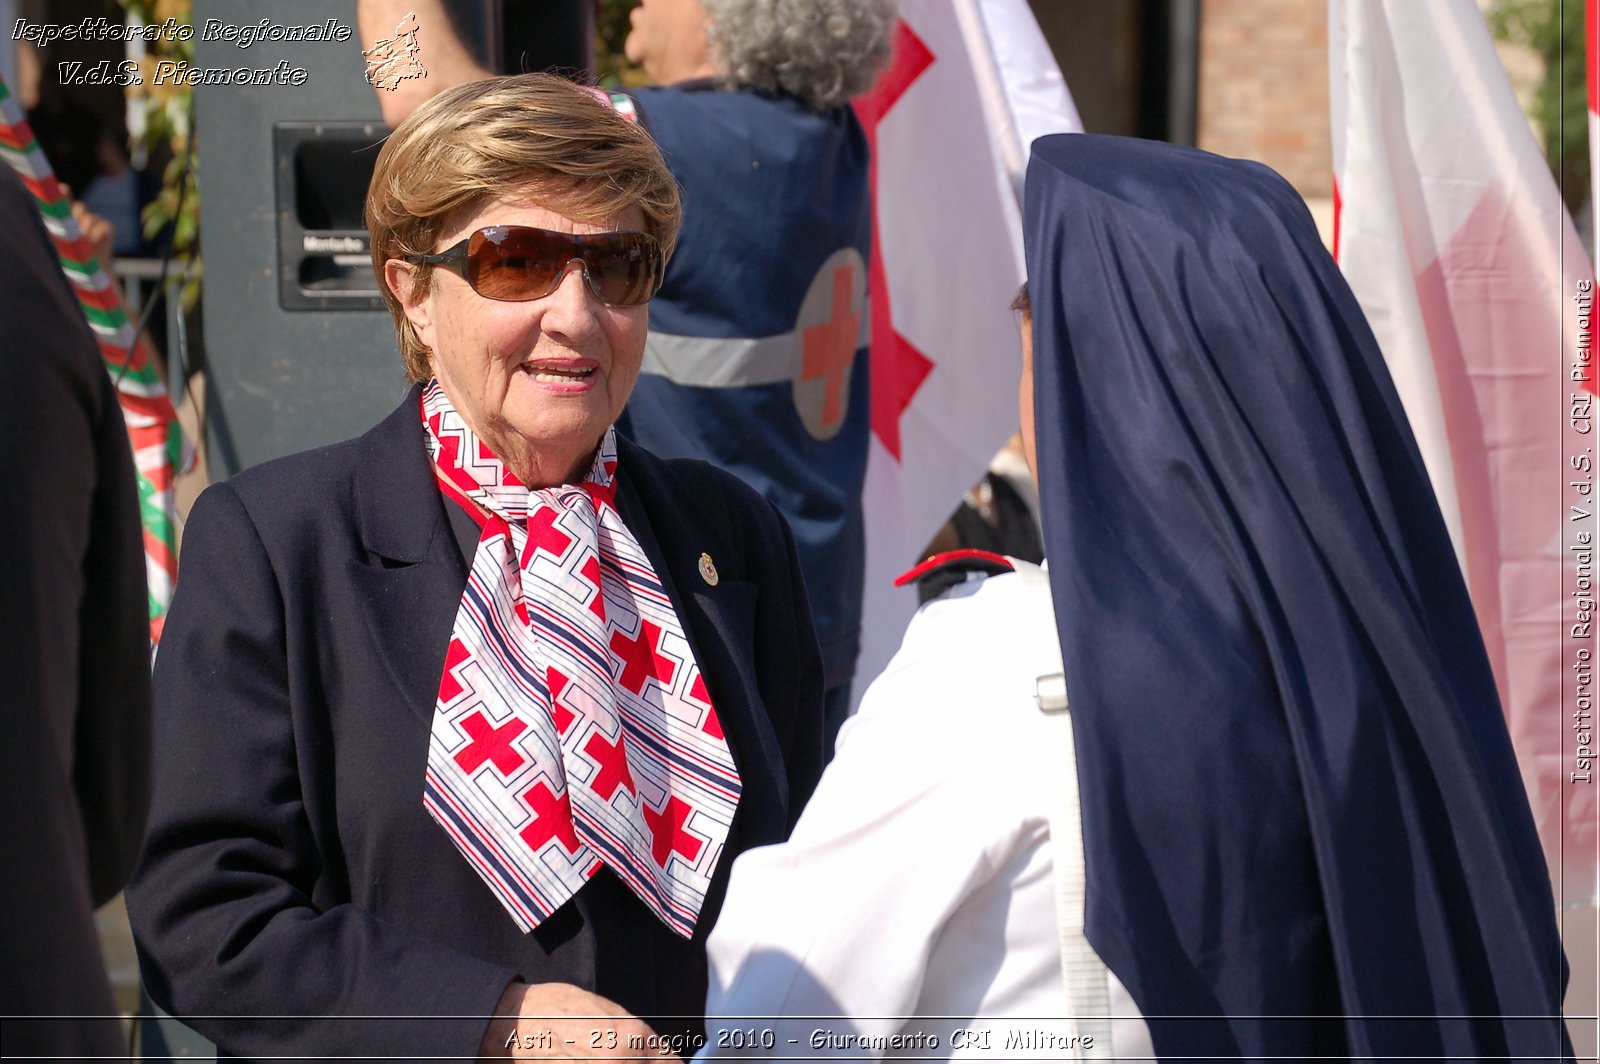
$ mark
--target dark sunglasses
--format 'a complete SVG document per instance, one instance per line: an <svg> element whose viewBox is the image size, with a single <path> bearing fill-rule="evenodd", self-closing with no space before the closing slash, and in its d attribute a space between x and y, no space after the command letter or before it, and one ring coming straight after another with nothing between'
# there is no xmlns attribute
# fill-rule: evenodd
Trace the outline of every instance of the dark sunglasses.
<svg viewBox="0 0 1600 1064"><path fill-rule="evenodd" d="M565 233L524 226L506 225L481 228L442 253L404 255L405 262L443 266L459 274L479 296L501 301L528 301L548 296L558 288L570 262L580 261L586 282L595 296L610 305L633 306L647 303L660 287L665 265L658 240L643 232Z"/></svg>

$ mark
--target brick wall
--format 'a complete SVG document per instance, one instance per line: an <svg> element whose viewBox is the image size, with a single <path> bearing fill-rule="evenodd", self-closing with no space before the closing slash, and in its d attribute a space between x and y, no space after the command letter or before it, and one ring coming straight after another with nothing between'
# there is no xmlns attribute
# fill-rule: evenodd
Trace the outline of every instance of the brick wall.
<svg viewBox="0 0 1600 1064"><path fill-rule="evenodd" d="M1331 151L1329 135L1326 0L1202 0L1198 106L1198 143L1201 148L1224 155L1258 160L1281 172L1309 201L1331 198Z"/></svg>

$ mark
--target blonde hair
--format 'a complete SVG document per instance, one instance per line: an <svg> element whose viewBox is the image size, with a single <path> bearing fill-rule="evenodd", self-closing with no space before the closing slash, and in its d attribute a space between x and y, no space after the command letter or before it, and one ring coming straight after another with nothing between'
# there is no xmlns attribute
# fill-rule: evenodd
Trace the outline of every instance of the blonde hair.
<svg viewBox="0 0 1600 1064"><path fill-rule="evenodd" d="M408 379L424 383L432 374L430 349L419 339L385 278L385 262L412 254L433 254L437 242L494 197L526 197L578 221L600 223L639 207L646 231L656 238L670 257L682 221L678 189L653 140L638 126L622 117L594 91L552 75L535 73L486 79L448 89L423 104L388 137L377 159L365 206L373 267L392 317ZM428 294L432 267L418 264L412 277L419 296Z"/></svg>

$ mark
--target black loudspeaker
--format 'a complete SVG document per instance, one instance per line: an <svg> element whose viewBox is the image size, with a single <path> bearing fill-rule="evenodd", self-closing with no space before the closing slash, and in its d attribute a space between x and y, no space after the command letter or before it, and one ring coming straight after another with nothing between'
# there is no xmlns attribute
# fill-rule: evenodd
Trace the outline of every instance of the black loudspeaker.
<svg viewBox="0 0 1600 1064"><path fill-rule="evenodd" d="M374 89L367 83L353 0L194 0L194 69L176 74L192 80L201 194L201 239L209 459L212 475L220 479L257 462L360 434L390 411L406 389L392 324L372 274L362 209L376 154L386 133ZM504 71L557 69L585 75L592 67L592 0L456 0L447 4L454 30L487 66Z"/></svg>

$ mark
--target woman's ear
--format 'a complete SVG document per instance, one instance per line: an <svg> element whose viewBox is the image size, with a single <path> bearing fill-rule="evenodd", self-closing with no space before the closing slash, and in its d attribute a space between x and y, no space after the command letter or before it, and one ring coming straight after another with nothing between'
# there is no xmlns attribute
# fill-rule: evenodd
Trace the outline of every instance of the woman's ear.
<svg viewBox="0 0 1600 1064"><path fill-rule="evenodd" d="M430 305L427 294L420 292L416 283L416 265L401 260L392 258L385 261L384 281L399 302L419 339L431 348L431 320Z"/></svg>

